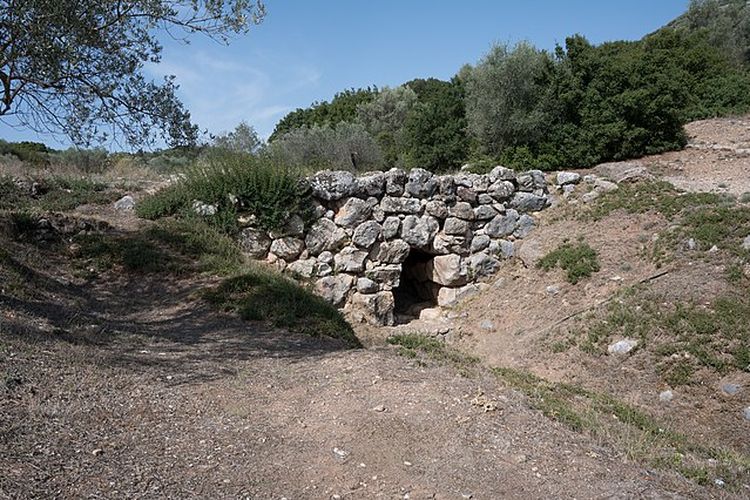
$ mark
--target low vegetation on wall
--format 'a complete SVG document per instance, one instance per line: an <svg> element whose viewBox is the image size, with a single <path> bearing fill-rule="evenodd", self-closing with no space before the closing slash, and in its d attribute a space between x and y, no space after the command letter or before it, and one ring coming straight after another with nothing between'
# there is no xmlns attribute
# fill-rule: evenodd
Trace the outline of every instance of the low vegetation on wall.
<svg viewBox="0 0 750 500"><path fill-rule="evenodd" d="M212 224L231 234L238 229L238 212L245 212L258 227L269 230L282 226L292 214L308 217L311 206L310 189L302 182L299 172L292 169L281 168L266 160L249 154L224 151L215 151L186 171L177 181L139 203L137 209L138 216L154 219L166 216L197 214L205 217Z"/></svg>

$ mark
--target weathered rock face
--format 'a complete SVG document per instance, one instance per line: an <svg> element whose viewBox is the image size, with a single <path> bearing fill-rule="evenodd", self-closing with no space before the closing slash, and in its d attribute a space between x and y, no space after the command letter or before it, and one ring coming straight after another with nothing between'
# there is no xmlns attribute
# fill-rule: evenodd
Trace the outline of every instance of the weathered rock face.
<svg viewBox="0 0 750 500"><path fill-rule="evenodd" d="M475 282L495 272L503 259L513 257L519 241L533 231L534 219L527 213L545 209L549 204L547 188L543 174L538 171L519 173L503 167L496 167L487 175L463 173L437 176L423 169L370 172L357 177L348 172L328 171L319 172L308 179L315 201L313 220L291 217L283 228L270 234L253 227L245 227L240 234L240 244L249 257L262 259L300 279L310 280L318 294L336 306L344 308L354 320L378 324L393 324L396 301L393 291L411 277L418 276L431 292L435 303L447 307L479 290Z"/></svg>

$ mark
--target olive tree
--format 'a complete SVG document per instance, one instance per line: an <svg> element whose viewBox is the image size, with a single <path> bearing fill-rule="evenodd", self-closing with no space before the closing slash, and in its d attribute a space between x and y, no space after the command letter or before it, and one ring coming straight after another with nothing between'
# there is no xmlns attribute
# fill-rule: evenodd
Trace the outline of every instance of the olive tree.
<svg viewBox="0 0 750 500"><path fill-rule="evenodd" d="M157 36L160 32L185 41L193 33L201 33L221 42L227 42L230 36L246 31L251 24L260 22L266 12L260 0L0 0L0 117L16 125L44 133L63 133L79 146L113 140L137 147L150 144L161 136L171 145L188 145L196 142L198 130L191 122L189 113L176 97L174 77L167 77L161 82L154 82L144 75L144 64L159 62L162 48Z"/></svg>
<svg viewBox="0 0 750 500"><path fill-rule="evenodd" d="M357 119L376 140L380 146L387 166L402 166L405 151L404 126L411 111L417 103L417 95L411 88L403 86L392 88L383 88L373 100L359 105L357 109Z"/></svg>
<svg viewBox="0 0 750 500"><path fill-rule="evenodd" d="M485 154L497 155L507 147L515 147L537 142L545 133L548 119L541 105L546 92L548 73L552 61L550 55L524 41L511 48L506 45L496 45L474 68L464 68L461 75L466 93L466 113L469 129Z"/></svg>
<svg viewBox="0 0 750 500"><path fill-rule="evenodd" d="M269 144L267 154L279 163L298 168L312 170L325 168L361 171L383 169L382 153L376 141L360 123L339 122L335 127L327 124L293 129Z"/></svg>
<svg viewBox="0 0 750 500"><path fill-rule="evenodd" d="M221 134L213 138L212 145L217 148L237 152L253 154L258 152L264 143L254 128L242 120L233 131Z"/></svg>

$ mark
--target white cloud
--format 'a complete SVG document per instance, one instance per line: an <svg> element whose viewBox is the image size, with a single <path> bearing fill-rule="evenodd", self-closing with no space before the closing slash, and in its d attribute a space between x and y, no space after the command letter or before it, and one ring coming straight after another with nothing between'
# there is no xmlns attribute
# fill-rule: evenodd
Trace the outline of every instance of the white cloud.
<svg viewBox="0 0 750 500"><path fill-rule="evenodd" d="M213 133L231 130L242 120L255 127L261 136L268 137L280 116L294 108L288 104L292 98L291 94L318 84L322 75L318 70L306 64L280 64L280 59L254 53L248 54L253 62L246 63L221 52L226 47L218 47L214 50L193 51L187 46L179 50L180 54L166 55L160 64L149 65L147 69L157 80L166 74L176 75L176 82L180 87L178 94L191 113L194 122Z"/></svg>

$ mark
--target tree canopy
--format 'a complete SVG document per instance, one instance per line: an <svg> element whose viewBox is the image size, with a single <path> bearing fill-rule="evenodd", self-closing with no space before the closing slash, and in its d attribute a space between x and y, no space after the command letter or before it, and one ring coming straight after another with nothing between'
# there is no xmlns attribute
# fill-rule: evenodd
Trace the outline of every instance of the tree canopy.
<svg viewBox="0 0 750 500"><path fill-rule="evenodd" d="M261 0L0 0L0 117L13 118L15 124L43 133L66 134L76 145L87 145L113 140L135 147L151 144L160 136L171 146L192 144L197 140L198 127L190 122L190 115L175 95L176 85L173 77L167 77L161 82L153 82L143 74L144 64L159 62L162 48L156 35L161 32L185 41L191 34L200 33L225 43L231 35L246 31L251 24L260 22L266 12Z"/></svg>
<svg viewBox="0 0 750 500"><path fill-rule="evenodd" d="M293 163L314 157L317 166L388 168L395 166L428 168L433 171L452 169L465 162L481 165L504 164L511 167L548 169L590 166L602 161L619 160L680 148L686 143L683 124L692 120L744 113L750 110L750 4L745 0L691 0L688 11L666 26L636 41L616 41L595 45L580 35L572 35L552 52L541 50L527 42L494 46L477 64L464 66L451 80L416 79L394 88L349 90L335 95L331 102L317 102L288 114L278 124L269 141ZM356 131L357 151L366 151L367 162L347 161L347 154L320 153L322 143L327 151L335 151L332 142L339 129Z"/></svg>

